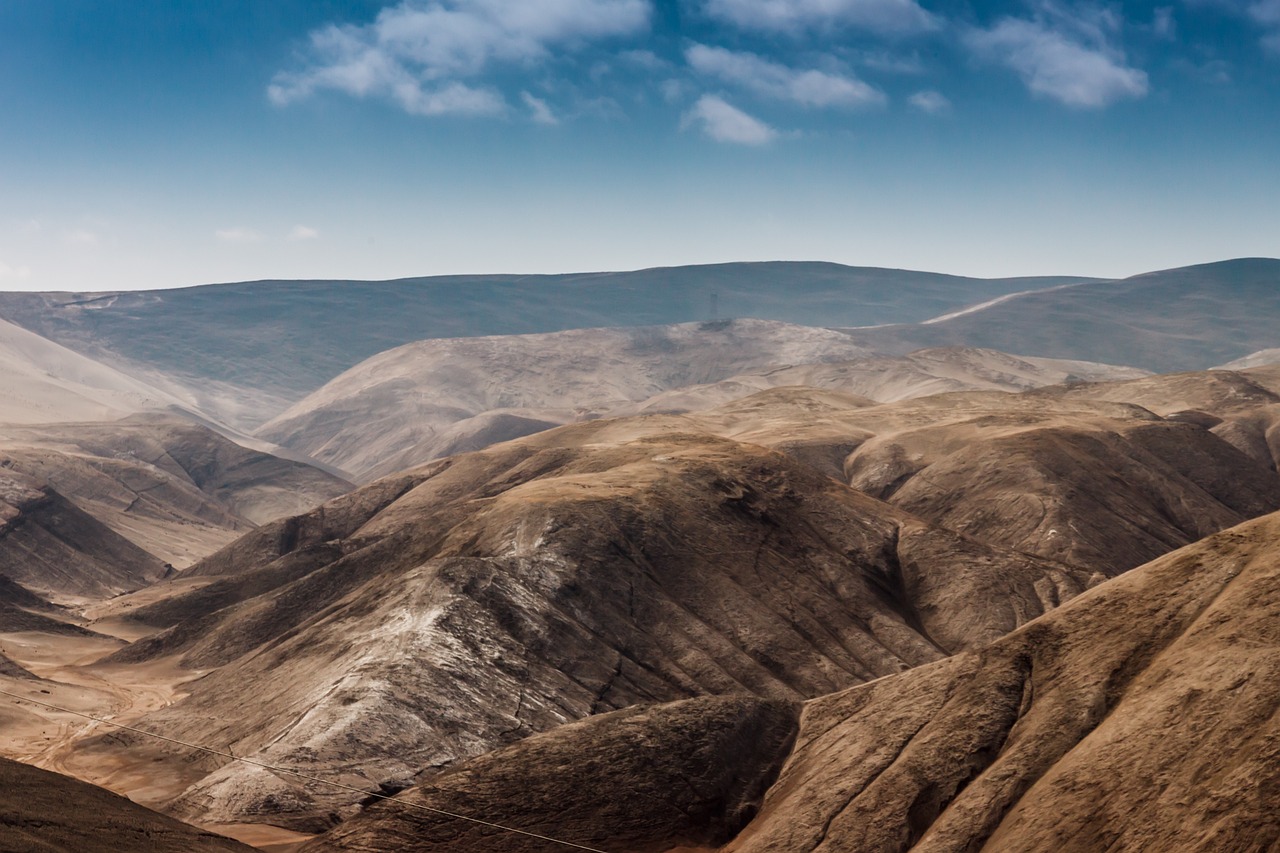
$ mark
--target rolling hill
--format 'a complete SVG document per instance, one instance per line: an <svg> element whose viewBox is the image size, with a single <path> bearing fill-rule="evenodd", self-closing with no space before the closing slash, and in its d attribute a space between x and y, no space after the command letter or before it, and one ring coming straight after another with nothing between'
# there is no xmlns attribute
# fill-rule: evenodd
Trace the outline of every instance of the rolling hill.
<svg viewBox="0 0 1280 853"><path fill-rule="evenodd" d="M1271 515L1206 539L1096 588L990 645L805 703L789 754L764 796L737 806L737 825L709 809L698 837L670 816L709 773L703 765L683 766L685 755L718 755L714 769L744 767L746 778L759 778L760 759L746 752L722 755L723 735L714 714L691 720L682 705L637 709L568 726L429 777L397 798L409 803L451 810L606 849L622 827L623 850L693 849L729 853L832 853L843 851L1069 850L1170 851L1265 850L1280 844L1280 820L1275 809L1280 783L1280 663L1275 626L1280 623L1280 515ZM391 803L378 803L305 846L306 852L379 850L388 843L404 851L546 851L551 846ZM648 761L634 761L634 715L644 719ZM557 786L565 778L599 779L593 786ZM738 711L738 726L753 718L751 711ZM622 773L599 775L616 762ZM715 837L730 828L733 840Z"/></svg>
<svg viewBox="0 0 1280 853"><path fill-rule="evenodd" d="M229 745L237 753L301 768L318 768L355 786L405 785L419 773L572 720L642 702L741 692L792 702L899 671L990 640L1086 589L1096 574L960 537L863 495L779 453L701 434L630 435L631 423L598 421L552 431L376 482L302 517L265 526L192 568L186 576L210 582L128 609L130 620L166 629L111 656L113 665L174 661L209 674L190 684L190 696L143 718L139 724L167 735ZM170 756L190 782L173 804L176 813L205 823L264 820L299 829L322 828L351 805L350 795L312 788L242 765L215 767ZM99 755L120 749L122 735L83 748Z"/></svg>
<svg viewBox="0 0 1280 853"><path fill-rule="evenodd" d="M1143 371L1084 362L1016 358L990 351L963 349L925 351L898 358L873 357L836 331L767 321L738 320L715 323L621 329L590 329L545 334L421 341L384 352L341 374L263 426L257 435L368 480L446 455L475 449L561 424L601 416L651 412L697 411L767 388L794 384L829 388L882 401L967 389L1020 390L1061 382L1144 376Z"/></svg>
<svg viewBox="0 0 1280 853"><path fill-rule="evenodd" d="M721 316L762 318L809 325L866 325L920 321L1005 294L1085 279L1064 278L984 280L910 271L847 267L823 263L756 263L664 268L627 272L547 276L454 276L378 282L340 281L277 281L214 285L163 291L96 293L0 293L0 316L66 347L189 398L206 411L241 429L258 425L334 377L371 356L400 345L424 339L538 333L580 328L656 325L713 320L713 293Z"/></svg>
<svg viewBox="0 0 1280 853"><path fill-rule="evenodd" d="M856 340L873 349L900 353L924 347L962 345L988 348L1013 353L1131 365L1160 373L1206 369L1277 345L1276 326L1280 315L1280 260L1252 257L1149 273L1117 281L1083 283L1019 295L939 322L851 331Z"/></svg>

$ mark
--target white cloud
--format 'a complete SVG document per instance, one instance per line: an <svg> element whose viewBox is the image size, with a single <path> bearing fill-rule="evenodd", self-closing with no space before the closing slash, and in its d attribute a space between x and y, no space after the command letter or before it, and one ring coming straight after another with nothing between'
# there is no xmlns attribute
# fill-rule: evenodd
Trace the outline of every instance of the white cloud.
<svg viewBox="0 0 1280 853"><path fill-rule="evenodd" d="M310 34L310 65L301 71L279 73L268 88L269 99L281 106L307 98L322 90L333 90L358 97L388 98L414 115L493 115L506 111L506 99L491 86L461 82L466 78L476 78L496 64L525 64L547 60L554 49L569 50L591 40L639 32L649 25L650 0L403 0L381 11L374 22L366 25L331 25Z"/></svg>
<svg viewBox="0 0 1280 853"><path fill-rule="evenodd" d="M20 280L28 278L31 272L29 267L13 267L0 260L0 281L7 280Z"/></svg>
<svg viewBox="0 0 1280 853"><path fill-rule="evenodd" d="M1269 30L1261 38L1262 47L1269 52L1280 55L1280 0L1258 0L1249 5L1248 10L1249 17L1260 26Z"/></svg>
<svg viewBox="0 0 1280 853"><path fill-rule="evenodd" d="M778 134L772 127L733 106L718 96L704 95L685 113L680 127L685 128L696 125L711 139L721 142L757 146L766 144L774 140Z"/></svg>
<svg viewBox="0 0 1280 853"><path fill-rule="evenodd" d="M533 121L538 124L553 126L559 124L559 120L546 101L537 97L526 91L521 93L522 100L529 109Z"/></svg>
<svg viewBox="0 0 1280 853"><path fill-rule="evenodd" d="M222 242L243 244L259 242L262 238L259 233L248 228L238 226L223 229L219 229L214 232L214 236Z"/></svg>
<svg viewBox="0 0 1280 853"><path fill-rule="evenodd" d="M699 72L742 87L762 96L789 101L808 107L853 107L883 104L886 99L883 93L862 81L850 76L815 70L797 70L765 59L755 54L696 44L687 49L686 58L692 68Z"/></svg>
<svg viewBox="0 0 1280 853"><path fill-rule="evenodd" d="M804 30L837 27L852 27L885 34L907 34L931 31L940 28L940 20L913 0L705 0L704 9L709 16L744 29L754 30L796 32Z"/></svg>
<svg viewBox="0 0 1280 853"><path fill-rule="evenodd" d="M946 97L937 91L929 90L923 90L915 93L908 98L908 103L913 107L918 110L931 115L936 115L948 112L951 108L951 103Z"/></svg>
<svg viewBox="0 0 1280 853"><path fill-rule="evenodd" d="M1029 90L1073 107L1102 108L1124 98L1142 98L1150 91L1147 73L1127 65L1122 52L1111 44L1113 33L1119 29L1120 23L1108 9L1071 14L1059 7L1046 4L1037 20L1004 18L991 28L970 30L964 37L965 43L979 58L1003 64L1018 73Z"/></svg>
<svg viewBox="0 0 1280 853"><path fill-rule="evenodd" d="M1258 0L1249 5L1248 10L1249 17L1260 25L1267 27L1280 28L1280 0Z"/></svg>
<svg viewBox="0 0 1280 853"><path fill-rule="evenodd" d="M288 235L289 241L308 241L318 239L320 235L317 229L304 225L298 224L291 229Z"/></svg>

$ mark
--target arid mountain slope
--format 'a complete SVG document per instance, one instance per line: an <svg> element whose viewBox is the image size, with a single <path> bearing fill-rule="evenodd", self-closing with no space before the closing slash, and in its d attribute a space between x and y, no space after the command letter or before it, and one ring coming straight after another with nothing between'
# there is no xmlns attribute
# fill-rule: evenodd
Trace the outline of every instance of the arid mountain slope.
<svg viewBox="0 0 1280 853"><path fill-rule="evenodd" d="M1063 387L1021 394L964 393L940 395L876 407L826 391L774 389L687 418L702 430L779 449L800 458L863 491L947 527L989 542L1114 574L1234 524L1280 508L1280 483L1270 459L1244 452L1234 443L1186 419L1163 419L1144 408L1104 398L1126 399L1157 379Z"/></svg>
<svg viewBox="0 0 1280 853"><path fill-rule="evenodd" d="M190 570L212 584L132 611L135 620L174 627L115 654L116 663L180 658L187 667L218 670L191 684L191 696L142 720L153 730L328 774L354 785L404 784L419 772L588 715L644 702L740 692L795 701L915 666L995 638L1085 589L1094 573L995 548L934 527L763 448L665 429L662 436L633 438L625 421L588 423L545 433L372 484L306 515L257 530ZM187 766L194 784L176 804L180 814L205 821L264 820L313 829L351 798L301 786L247 766Z"/></svg>
<svg viewBox="0 0 1280 853"><path fill-rule="evenodd" d="M485 413L519 416L534 429L546 422L562 423L645 399L666 390L720 380L742 372L798 363L843 361L868 354L839 332L767 321L741 320L659 327L592 329L533 335L424 340L378 354L341 375L264 426L258 435L360 476L388 474L435 457L419 448L458 422Z"/></svg>
<svg viewBox="0 0 1280 853"><path fill-rule="evenodd" d="M180 398L4 320L0 318L0 423L45 423L117 418L136 412L182 408L189 404Z"/></svg>
<svg viewBox="0 0 1280 853"><path fill-rule="evenodd" d="M258 425L314 389L363 360L388 349L421 339L538 333L577 328L684 323L713 319L713 293L721 316L756 317L810 325L862 325L917 322L1006 294L1085 279L1063 278L984 280L909 271L846 267L827 263L750 263L551 276L454 276L379 282L327 281L270 281L129 293L0 293L0 316L94 359L160 383L171 381L208 411L241 428Z"/></svg>
<svg viewBox="0 0 1280 853"><path fill-rule="evenodd" d="M379 354L336 378L264 426L258 435L368 479L457 452L474 450L560 424L605 415L702 410L767 388L788 385L820 386L884 402L956 390L1021 390L1067 381L1135 378L1144 371L1090 363L1016 358L997 352L963 349L925 351L900 358L876 358L851 345L848 337L828 330L753 320L662 327L576 330L551 334L422 341Z"/></svg>
<svg viewBox="0 0 1280 853"><path fill-rule="evenodd" d="M507 825L606 850L657 853L678 845L685 849L710 849L731 840L753 816L791 747L798 727L799 705L742 696L693 699L659 706L636 707L601 715L530 738L445 771L400 797L401 802L379 804L302 848L302 853L435 849L466 853L566 850L563 846L458 820L450 821L403 803L454 811L462 807L468 816L499 815Z"/></svg>
<svg viewBox="0 0 1280 853"><path fill-rule="evenodd" d="M104 789L61 775L0 758L0 849L10 853L120 853L124 851L145 851L154 853L249 853L253 848L183 823L133 803Z"/></svg>
<svg viewBox="0 0 1280 853"><path fill-rule="evenodd" d="M1206 369L1275 345L1280 306L1280 260L1253 257L1144 274L1117 281L1092 282L1024 294L945 321L853 331L855 338L870 348L887 352L905 352L923 347L960 345L990 348L1006 352L1131 365L1162 373Z"/></svg>
<svg viewBox="0 0 1280 853"><path fill-rule="evenodd" d="M0 468L0 574L56 601L103 598L146 585L164 576L167 570L163 562L89 515L49 486L17 472Z"/></svg>
<svg viewBox="0 0 1280 853"><path fill-rule="evenodd" d="M46 599L32 592L4 575L0 575L0 634L14 632L39 632L85 636L94 634L68 618L69 614L66 609L53 604Z"/></svg>
<svg viewBox="0 0 1280 853"><path fill-rule="evenodd" d="M728 849L739 853L864 849L933 851L986 850L1261 850L1280 844L1280 735L1277 698L1280 694L1280 517L1272 515L1180 550L1087 594L984 649L808 704L796 748L756 821Z"/></svg>
<svg viewBox="0 0 1280 853"><path fill-rule="evenodd" d="M1214 536L1104 584L988 646L806 703L794 747L757 816L722 851L732 853L834 853L838 851L1206 851L1274 849L1280 837L1280 515L1272 515ZM530 740L430 779L399 797L612 850L678 850L688 835L646 836L644 846L608 846L608 821L591 790L537 797L561 779L591 774L624 735L625 718L602 717ZM374 851L387 841L404 851L479 850L472 831L457 822L384 802L312 841L307 850ZM656 725L648 740L665 760L664 744L714 744L714 740L661 706L645 712ZM487 835L485 851L553 850L509 835ZM665 763L650 778L641 770L622 779L623 792L642 790L665 779ZM520 784L505 784L511 767L523 771Z"/></svg>
<svg viewBox="0 0 1280 853"><path fill-rule="evenodd" d="M916 351L899 357L870 357L844 363L821 363L779 367L760 374L743 374L711 385L687 387L660 394L632 407L623 407L610 412L615 415L652 412L695 412L727 403L758 391L779 387L799 386L834 390L883 403L958 391L1020 391L1063 383L1099 382L1136 378L1147 374L1137 369L1089 362L1019 357L995 351L960 347Z"/></svg>
<svg viewBox="0 0 1280 853"><path fill-rule="evenodd" d="M350 484L317 468L243 447L202 426L162 415L141 415L115 422L44 425L37 427L0 426L0 465L49 485L80 508L164 562L182 569L260 523L301 512L350 489Z"/></svg>

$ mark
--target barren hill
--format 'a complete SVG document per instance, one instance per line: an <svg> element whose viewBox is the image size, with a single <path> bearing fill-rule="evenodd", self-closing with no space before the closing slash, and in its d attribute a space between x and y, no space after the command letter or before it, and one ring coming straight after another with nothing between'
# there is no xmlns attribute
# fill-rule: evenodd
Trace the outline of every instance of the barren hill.
<svg viewBox="0 0 1280 853"><path fill-rule="evenodd" d="M260 523L306 509L350 489L350 483L313 467L244 448L204 427L157 414L113 422L0 427L0 574L57 601L83 603L142 588L210 553Z"/></svg>
<svg viewBox="0 0 1280 853"><path fill-rule="evenodd" d="M1089 282L1023 294L936 322L852 331L857 340L870 348L892 352L904 352L923 347L958 345L982 347L1014 353L1132 365L1161 373L1205 369L1277 345L1276 329L1280 314L1280 260L1252 257L1149 273L1117 281Z"/></svg>
<svg viewBox="0 0 1280 853"><path fill-rule="evenodd" d="M190 570L209 585L131 610L133 619L171 628L112 657L117 664L167 659L212 672L191 685L190 697L144 718L141 724L166 734L232 747L235 753L325 772L355 786L405 785L419 772L588 715L650 701L739 692L794 701L915 666L992 639L1084 590L1094 573L990 546L939 529L761 447L676 431L631 438L628 422L594 422L561 429L380 481L300 518L265 526ZM192 785L175 803L179 814L207 821L265 820L314 829L351 798L238 765L219 767L184 765ZM92 749L116 750L115 739Z"/></svg>
<svg viewBox="0 0 1280 853"><path fill-rule="evenodd" d="M190 404L177 397L0 318L0 423L44 423L101 419L111 420L136 412L182 408Z"/></svg>
<svg viewBox="0 0 1280 853"><path fill-rule="evenodd" d="M847 360L868 354L839 332L767 321L741 320L710 324L577 330L546 334L420 341L378 354L337 377L264 426L257 435L361 476L387 474L436 457L436 453L421 446L449 434L448 427L478 415L504 414L522 418L533 428L543 428L645 399L666 390L715 381L745 372L784 365Z"/></svg>
<svg viewBox="0 0 1280 853"><path fill-rule="evenodd" d="M790 754L752 819L722 850L726 853L832 853L849 850L912 851L1206 851L1271 849L1280 844L1280 642L1280 515L1271 515L1189 546L1090 591L988 646L806 703ZM678 705L648 709L647 743L659 759L633 769L626 761L628 718L607 716L549 733L433 776L399 798L607 849L715 849L676 822L661 822L663 796L643 796L659 785L680 797L681 785L666 781L673 769L692 785L707 770L680 766L684 753L716 751L716 728L683 719ZM372 851L389 842L405 851L545 851L554 847L382 802L309 844L307 851ZM587 777L620 754L627 771L593 786L556 788L557 779ZM634 846L609 847L612 825L650 829ZM602 786L620 793L607 807L600 802ZM709 815L704 824L708 836L725 825ZM518 786L507 779L513 769L522 773Z"/></svg>
<svg viewBox="0 0 1280 853"><path fill-rule="evenodd" d="M1140 370L1089 363L1017 358L1000 353L967 349L926 351L899 358L872 357L844 335L824 329L753 320L628 329L577 330L550 334L421 341L379 354L339 376L262 427L258 435L367 479L457 452L472 450L564 423L604 415L699 410L773 386L804 385L829 388L884 401L958 390L1021 390L1060 382L1129 378L1145 375Z"/></svg>
<svg viewBox="0 0 1280 853"><path fill-rule="evenodd" d="M100 598L139 588L164 576L166 568L162 561L131 542L76 506L51 487L14 471L0 469L0 573L32 590L55 599Z"/></svg>
<svg viewBox="0 0 1280 853"><path fill-rule="evenodd" d="M249 853L253 848L186 824L145 808L107 790L61 775L0 758L0 848L9 853L116 853L145 850L151 853Z"/></svg>
<svg viewBox="0 0 1280 853"><path fill-rule="evenodd" d="M1134 396L1156 379L1062 387L1022 394L965 393L940 395L876 406L828 392L797 388L772 389L686 418L697 429L782 450L857 488L952 529L997 544L1114 574L1237 523L1280 508L1280 482L1270 457L1244 451L1231 438L1184 419L1164 419L1139 406L1097 398ZM1266 397L1245 404L1235 417L1262 416L1271 410ZM1220 373L1185 377L1190 382L1218 382Z"/></svg>
<svg viewBox="0 0 1280 853"><path fill-rule="evenodd" d="M1070 278L984 280L910 271L847 267L824 263L741 263L553 276L506 275L421 278L381 282L339 281L268 281L143 292L85 293L0 293L0 316L90 357L155 382L175 381L174 387L241 428L262 423L291 403L368 357L402 344L429 338L538 333L577 328L671 324L713 319L713 293L721 316L757 317L807 325L865 325L921 321L1005 294L1085 280Z"/></svg>

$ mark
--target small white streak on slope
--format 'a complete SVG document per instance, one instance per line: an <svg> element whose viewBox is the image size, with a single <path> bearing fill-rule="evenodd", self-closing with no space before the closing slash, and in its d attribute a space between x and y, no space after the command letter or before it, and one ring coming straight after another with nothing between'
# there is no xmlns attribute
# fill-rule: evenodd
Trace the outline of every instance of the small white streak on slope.
<svg viewBox="0 0 1280 853"><path fill-rule="evenodd" d="M1079 282L1066 284L1045 288L1038 288L1004 295L985 302L921 322L920 325L931 325L946 322L967 315L979 312L986 309L1026 295L1046 293L1079 286L1093 282Z"/></svg>

